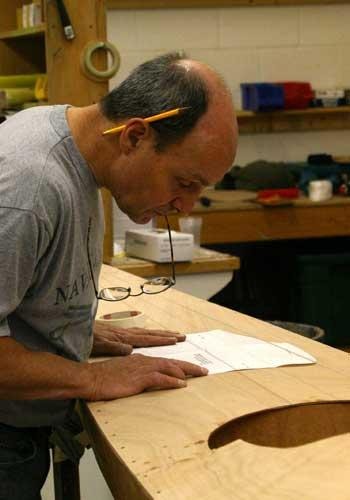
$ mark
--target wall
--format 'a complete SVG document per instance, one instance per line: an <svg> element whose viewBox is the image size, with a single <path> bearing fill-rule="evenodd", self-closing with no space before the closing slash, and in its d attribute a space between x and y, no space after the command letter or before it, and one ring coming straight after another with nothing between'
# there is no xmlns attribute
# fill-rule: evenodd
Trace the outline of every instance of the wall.
<svg viewBox="0 0 350 500"><path fill-rule="evenodd" d="M209 63L223 75L231 89L236 107L241 108L239 83L252 81L301 80L309 81L314 88L341 87L350 86L350 67L347 54L350 50L350 31L348 27L350 16L350 5L318 5L312 6L248 7L180 9L130 10L112 10L108 12L107 21L108 39L116 45L121 55L121 68L110 84L111 88L120 82L135 66L144 61L167 51L183 49L192 57ZM235 163L241 165L259 159L274 161L304 161L309 153L326 152L330 154L350 155L349 131L326 131L318 132L250 135L240 137L238 151ZM123 239L125 229L131 223L125 215L114 212L114 231L118 242Z"/></svg>
<svg viewBox="0 0 350 500"><path fill-rule="evenodd" d="M236 106L240 108L239 82L257 81L296 80L310 81L313 87L324 88L338 86L350 86L350 66L348 62L348 53L350 49L350 31L348 27L350 16L350 5L318 5L314 6L208 8L198 9L112 10L108 13L108 37L120 50L122 61L120 70L111 83L112 87L123 79L134 66L161 53L176 49L184 49L190 56L209 63L223 75L231 88ZM324 132L269 134L240 137L236 163L243 165L258 158L289 161L304 160L309 153L324 152L335 154L350 154L348 143L349 131L330 131Z"/></svg>

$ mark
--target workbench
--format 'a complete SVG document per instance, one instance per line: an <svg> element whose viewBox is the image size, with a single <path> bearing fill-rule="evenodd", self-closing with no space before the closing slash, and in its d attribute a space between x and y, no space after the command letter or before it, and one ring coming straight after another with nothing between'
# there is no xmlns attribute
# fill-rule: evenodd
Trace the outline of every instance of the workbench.
<svg viewBox="0 0 350 500"><path fill-rule="evenodd" d="M285 341L300 347L317 359L317 364L255 370L235 371L188 380L188 385L185 389L156 391L114 401L83 404L82 415L102 471L115 498L122 500L198 500L266 499L349 500L350 456L350 363L348 354L250 317L171 289L156 296L141 296L118 303L99 302L99 314L128 309L140 310L147 314L147 326L175 329L186 333L220 329L269 341ZM139 286L143 279L104 265L99 286Z"/></svg>
<svg viewBox="0 0 350 500"><path fill-rule="evenodd" d="M207 190L203 195L211 200L210 206L206 207L197 202L192 213L194 215L199 215L203 218L201 244L235 243L325 237L350 236L350 197L335 196L324 202L312 202L305 196L292 201L289 206L263 207L256 202L256 193L236 190L231 191ZM170 214L168 218L172 229L178 229L178 214ZM164 227L164 221L160 217L157 221L157 227Z"/></svg>

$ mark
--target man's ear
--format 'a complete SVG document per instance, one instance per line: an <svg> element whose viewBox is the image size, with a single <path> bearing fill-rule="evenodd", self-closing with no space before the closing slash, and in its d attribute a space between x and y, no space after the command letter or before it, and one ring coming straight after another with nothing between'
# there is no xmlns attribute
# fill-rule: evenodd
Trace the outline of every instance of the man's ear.
<svg viewBox="0 0 350 500"><path fill-rule="evenodd" d="M152 138L154 133L152 129L149 124L144 120L140 118L133 118L128 121L125 125L125 127L121 133L119 142L121 150L124 154L129 154L139 147L142 141Z"/></svg>

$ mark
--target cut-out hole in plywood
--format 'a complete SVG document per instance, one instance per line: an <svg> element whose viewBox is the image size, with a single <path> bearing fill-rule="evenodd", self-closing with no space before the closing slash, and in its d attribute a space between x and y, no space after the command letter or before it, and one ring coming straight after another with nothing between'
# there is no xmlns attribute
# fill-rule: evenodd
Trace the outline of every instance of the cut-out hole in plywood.
<svg viewBox="0 0 350 500"><path fill-rule="evenodd" d="M299 446L326 438L350 432L350 401L340 401L336 402L322 402L293 405L265 410L240 417L228 422L217 429L210 435L208 442L209 448L219 448L236 440L240 439L253 444L263 446L283 448Z"/></svg>

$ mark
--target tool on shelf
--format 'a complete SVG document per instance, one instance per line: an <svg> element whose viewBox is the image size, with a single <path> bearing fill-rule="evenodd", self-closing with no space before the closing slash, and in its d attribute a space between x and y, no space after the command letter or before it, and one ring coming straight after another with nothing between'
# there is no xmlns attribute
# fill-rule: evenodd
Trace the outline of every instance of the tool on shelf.
<svg viewBox="0 0 350 500"><path fill-rule="evenodd" d="M56 0L57 5L59 14L63 28L64 33L65 37L67 40L71 40L75 38L75 33L72 25L66 8L63 0Z"/></svg>

